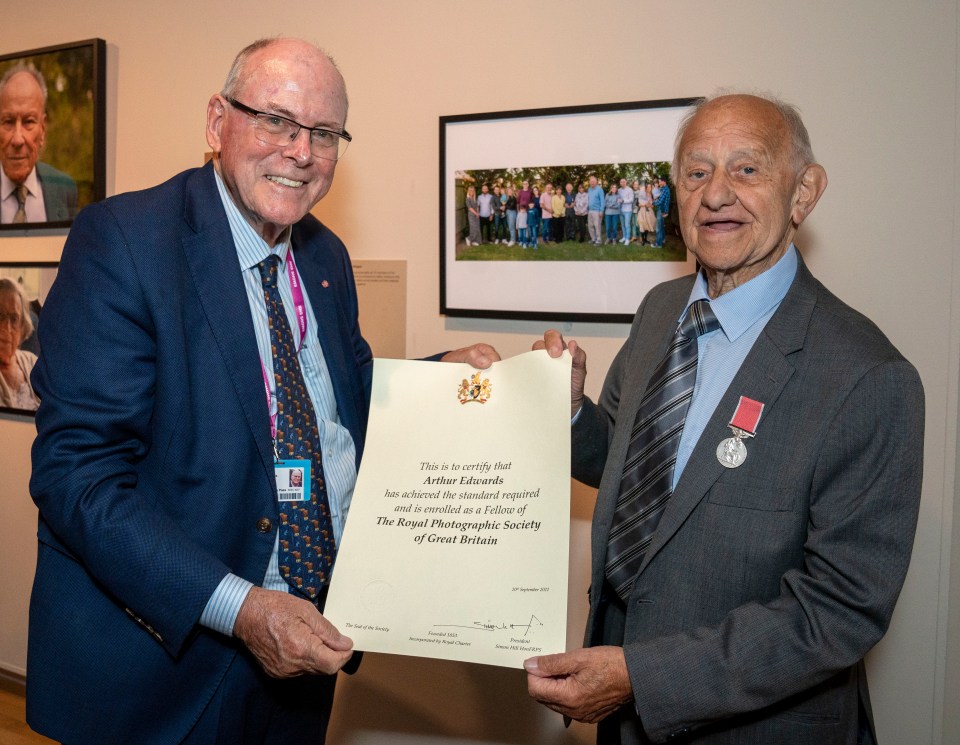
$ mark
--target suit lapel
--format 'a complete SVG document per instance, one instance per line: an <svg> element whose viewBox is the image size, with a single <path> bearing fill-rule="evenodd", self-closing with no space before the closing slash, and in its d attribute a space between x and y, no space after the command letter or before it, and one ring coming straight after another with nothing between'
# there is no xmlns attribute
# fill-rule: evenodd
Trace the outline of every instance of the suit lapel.
<svg viewBox="0 0 960 745"><path fill-rule="evenodd" d="M181 243L188 268L202 308L244 412L246 420L267 473L272 475L273 461L269 432L269 419L254 329L234 243L215 183L212 166L208 165L193 175L188 183Z"/></svg>
<svg viewBox="0 0 960 745"><path fill-rule="evenodd" d="M800 259L797 277L780 306L756 341L717 407L700 437L669 501L640 568L640 573L677 531L725 470L716 457L716 447L731 434L728 425L741 395L765 403L764 418L774 408L781 393L795 371L787 356L802 348L815 302L814 280ZM761 418L757 436L775 436L775 433L764 433Z"/></svg>
<svg viewBox="0 0 960 745"><path fill-rule="evenodd" d="M295 230L293 244L296 264L317 320L316 332L332 384L337 405L340 423L348 429L356 442L362 443L363 434L359 414L364 405L356 374L352 367L348 364L346 347L349 343L350 335L343 327L344 319L337 300L340 294L348 289L337 285L347 281L342 270L331 266L331 257L321 241L315 241L309 246L304 244L300 231Z"/></svg>

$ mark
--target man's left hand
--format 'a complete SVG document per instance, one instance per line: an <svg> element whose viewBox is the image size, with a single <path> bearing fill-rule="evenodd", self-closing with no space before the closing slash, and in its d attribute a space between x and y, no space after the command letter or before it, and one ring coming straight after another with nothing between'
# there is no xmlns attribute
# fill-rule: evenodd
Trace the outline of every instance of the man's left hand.
<svg viewBox="0 0 960 745"><path fill-rule="evenodd" d="M605 646L580 649L567 653L541 656L528 659L523 663L528 675L528 692L531 697L550 708L573 719L588 723L596 723L631 700L633 695L622 647Z"/></svg>
<svg viewBox="0 0 960 745"><path fill-rule="evenodd" d="M483 369L487 368L496 361L500 361L501 357L493 347L487 344L480 343L448 352L441 359L442 362L460 362L469 364L476 369Z"/></svg>

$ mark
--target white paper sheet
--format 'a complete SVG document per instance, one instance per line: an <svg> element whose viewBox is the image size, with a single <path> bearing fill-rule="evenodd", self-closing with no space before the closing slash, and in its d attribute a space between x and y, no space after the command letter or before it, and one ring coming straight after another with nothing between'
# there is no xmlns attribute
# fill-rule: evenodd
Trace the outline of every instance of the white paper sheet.
<svg viewBox="0 0 960 745"><path fill-rule="evenodd" d="M362 650L519 667L528 656L565 651L569 539L570 355L554 360L542 351L516 356L478 372L468 365L375 359L371 411L363 460L339 551L324 614Z"/></svg>

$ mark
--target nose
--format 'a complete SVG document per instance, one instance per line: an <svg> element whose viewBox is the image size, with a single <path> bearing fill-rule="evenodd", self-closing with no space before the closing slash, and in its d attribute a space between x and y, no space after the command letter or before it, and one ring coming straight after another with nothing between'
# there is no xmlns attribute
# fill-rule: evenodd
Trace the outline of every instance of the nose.
<svg viewBox="0 0 960 745"><path fill-rule="evenodd" d="M727 172L721 168L717 168L710 176L708 183L703 187L702 198L703 204L713 211L734 203L736 199L736 192Z"/></svg>
<svg viewBox="0 0 960 745"><path fill-rule="evenodd" d="M290 157L296 160L299 164L304 165L308 163L313 157L310 145L310 132L302 127L293 138L284 148L283 152L286 157Z"/></svg>

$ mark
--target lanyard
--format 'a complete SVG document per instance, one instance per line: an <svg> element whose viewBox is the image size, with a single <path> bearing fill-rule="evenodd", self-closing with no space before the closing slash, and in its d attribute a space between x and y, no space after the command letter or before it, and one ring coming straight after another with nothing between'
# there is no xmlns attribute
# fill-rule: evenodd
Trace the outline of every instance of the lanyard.
<svg viewBox="0 0 960 745"><path fill-rule="evenodd" d="M302 289L298 272L296 268L292 250L288 250L288 255L286 263L300 339L296 351L297 355L304 344L307 330L307 320L304 295ZM277 413L271 411L271 396L270 383L262 357L260 361L268 410L270 417L271 436L274 444L275 455L277 454L276 447L277 426L276 425Z"/></svg>

